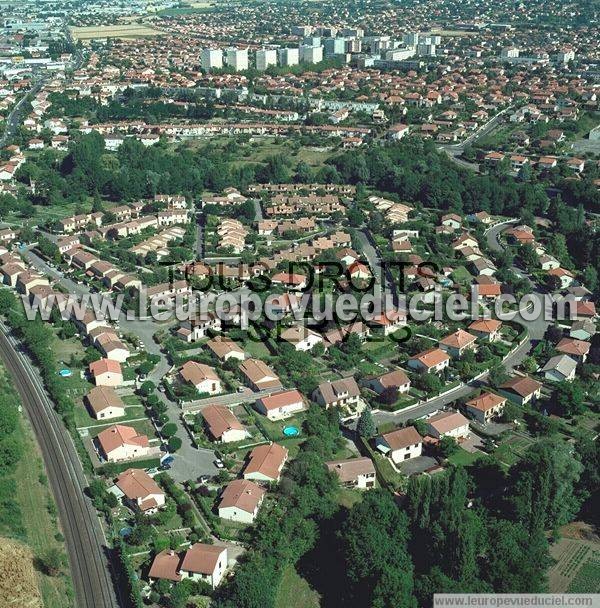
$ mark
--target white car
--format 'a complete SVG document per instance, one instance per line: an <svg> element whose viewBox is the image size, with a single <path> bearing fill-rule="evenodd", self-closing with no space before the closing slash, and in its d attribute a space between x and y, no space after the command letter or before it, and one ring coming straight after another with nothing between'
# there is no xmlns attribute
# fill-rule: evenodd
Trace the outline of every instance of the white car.
<svg viewBox="0 0 600 608"><path fill-rule="evenodd" d="M219 459L215 459L213 462L215 466L219 469L224 469L224 463Z"/></svg>

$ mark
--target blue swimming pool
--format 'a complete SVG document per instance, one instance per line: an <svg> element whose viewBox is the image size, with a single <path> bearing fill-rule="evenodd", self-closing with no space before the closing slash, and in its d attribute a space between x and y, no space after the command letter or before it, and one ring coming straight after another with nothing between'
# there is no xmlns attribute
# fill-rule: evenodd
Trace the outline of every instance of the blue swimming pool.
<svg viewBox="0 0 600 608"><path fill-rule="evenodd" d="M283 434L287 437L294 437L298 436L300 431L297 427L293 426L288 426L283 429Z"/></svg>
<svg viewBox="0 0 600 608"><path fill-rule="evenodd" d="M62 377L68 377L72 376L72 374L71 370L67 369L62 369L57 373Z"/></svg>

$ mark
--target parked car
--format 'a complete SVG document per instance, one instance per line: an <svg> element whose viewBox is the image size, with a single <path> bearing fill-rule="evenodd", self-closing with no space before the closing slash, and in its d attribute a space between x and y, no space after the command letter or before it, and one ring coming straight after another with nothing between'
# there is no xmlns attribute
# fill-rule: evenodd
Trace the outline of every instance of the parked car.
<svg viewBox="0 0 600 608"><path fill-rule="evenodd" d="M219 469L224 469L225 467L225 466L222 460L218 459L215 459L213 462L215 466Z"/></svg>

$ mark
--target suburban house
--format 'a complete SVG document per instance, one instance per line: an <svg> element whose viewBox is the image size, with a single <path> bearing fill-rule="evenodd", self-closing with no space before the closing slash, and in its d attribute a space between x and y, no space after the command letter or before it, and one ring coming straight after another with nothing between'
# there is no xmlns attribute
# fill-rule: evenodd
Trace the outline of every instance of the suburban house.
<svg viewBox="0 0 600 608"><path fill-rule="evenodd" d="M377 449L397 464L409 459L421 456L422 450L422 440L421 436L413 425L380 435L376 439L376 445Z"/></svg>
<svg viewBox="0 0 600 608"><path fill-rule="evenodd" d="M244 350L228 337L224 336L216 336L207 342L206 345L220 361L227 361L233 358L242 361L245 359L245 355Z"/></svg>
<svg viewBox="0 0 600 608"><path fill-rule="evenodd" d="M590 319L583 319L574 321L569 331L569 336L578 340L589 340L596 334L596 330L595 323Z"/></svg>
<svg viewBox="0 0 600 608"><path fill-rule="evenodd" d="M325 463L328 469L337 475L341 484L348 487L352 487L360 489L367 489L375 486L376 478L376 473L374 465L371 459L367 457L361 457L342 460L329 461Z"/></svg>
<svg viewBox="0 0 600 608"><path fill-rule="evenodd" d="M148 576L151 584L158 580L166 580L175 583L181 581L180 567L181 557L174 551L170 549L165 549L156 555L150 568Z"/></svg>
<svg viewBox="0 0 600 608"><path fill-rule="evenodd" d="M221 518L248 524L253 522L263 501L266 491L258 485L252 481L244 479L235 479L228 484L222 493L218 508L218 514Z"/></svg>
<svg viewBox="0 0 600 608"><path fill-rule="evenodd" d="M570 381L574 379L577 366L577 362L573 358L565 354L555 356L548 360L548 361L541 370L543 372L546 379L557 382Z"/></svg>
<svg viewBox="0 0 600 608"><path fill-rule="evenodd" d="M308 351L318 344L322 344L323 340L322 336L314 331L306 327L298 325L295 325L286 329L282 332L280 338L294 346L295 350L300 351Z"/></svg>
<svg viewBox="0 0 600 608"><path fill-rule="evenodd" d="M213 395L217 394L221 392L221 381L215 369L205 364L199 363L195 361L187 361L182 367L179 373L183 381L192 384L198 392Z"/></svg>
<svg viewBox="0 0 600 608"><path fill-rule="evenodd" d="M480 423L485 424L502 415L507 399L494 393L484 392L479 396L467 401L465 405L467 413Z"/></svg>
<svg viewBox="0 0 600 608"><path fill-rule="evenodd" d="M542 385L541 383L526 376L516 376L500 385L499 389L502 394L512 401L516 402L517 404L522 405L533 401L540 397Z"/></svg>
<svg viewBox="0 0 600 608"><path fill-rule="evenodd" d="M386 391L386 390L395 389L400 393L405 393L409 391L410 387L410 381L404 370L398 369L383 374L379 376L374 376L369 378L365 378L360 382L361 386L369 388L379 395Z"/></svg>
<svg viewBox="0 0 600 608"><path fill-rule="evenodd" d="M138 434L135 428L123 425L114 425L100 432L96 438L96 441L101 455L110 462L117 462L150 455L150 450L149 441L147 436Z"/></svg>
<svg viewBox="0 0 600 608"><path fill-rule="evenodd" d="M108 386L113 387L123 385L123 378L120 363L114 360L106 358L102 358L89 364L89 370L90 374L97 386Z"/></svg>
<svg viewBox="0 0 600 608"><path fill-rule="evenodd" d="M278 392L268 396L258 399L255 403L255 409L266 417L271 420L279 420L290 416L297 412L302 411L305 407L303 396L298 390L293 389L286 391Z"/></svg>
<svg viewBox="0 0 600 608"><path fill-rule="evenodd" d="M469 326L469 333L484 341L493 342L500 338L500 329L502 325L502 322L494 319L483 319L472 322Z"/></svg>
<svg viewBox="0 0 600 608"><path fill-rule="evenodd" d="M475 350L477 337L461 329L460 329L441 340L439 344L440 348L451 356L457 358L462 356L466 350L470 349Z"/></svg>
<svg viewBox="0 0 600 608"><path fill-rule="evenodd" d="M108 386L96 386L90 390L84 399L90 413L95 419L109 419L121 417L125 415L125 405L114 389Z"/></svg>
<svg viewBox="0 0 600 608"><path fill-rule="evenodd" d="M123 494L123 499L126 504L135 510L138 510L146 514L151 514L157 512L159 508L165 504L165 494L154 480L142 469L138 469L130 468L120 474L115 483L117 487Z"/></svg>
<svg viewBox="0 0 600 608"><path fill-rule="evenodd" d="M179 570L182 579L190 578L195 581L202 581L208 583L213 589L220 583L227 568L228 561L227 556L227 548L222 546L199 543L194 543L186 552L181 563Z"/></svg>
<svg viewBox="0 0 600 608"><path fill-rule="evenodd" d="M249 433L231 410L225 406L219 405L209 405L202 410L201 413L205 421L207 429L214 440L226 443L241 441L249 436Z"/></svg>
<svg viewBox="0 0 600 608"><path fill-rule="evenodd" d="M254 448L250 454L250 459L244 471L243 475L244 479L266 482L279 481L282 470L288 457L288 450L277 443L273 443L266 445L261 445Z"/></svg>
<svg viewBox="0 0 600 608"><path fill-rule="evenodd" d="M331 407L340 407L349 412L357 412L360 401L360 390L356 381L353 377L347 377L340 380L321 382L313 394L313 399L318 403L328 409Z"/></svg>
<svg viewBox="0 0 600 608"><path fill-rule="evenodd" d="M568 337L566 337L561 339L556 346L556 350L569 356L579 363L583 363L586 361L591 345L589 342Z"/></svg>
<svg viewBox="0 0 600 608"><path fill-rule="evenodd" d="M278 389L282 388L281 381L274 371L265 363L259 359L245 359L240 365L239 370L245 377L249 385L256 391L271 389Z"/></svg>
<svg viewBox="0 0 600 608"><path fill-rule="evenodd" d="M454 411L441 412L427 419L427 423L428 433L433 437L440 439L445 436L452 437L456 439L464 438L469 435L469 423L468 419L458 412Z"/></svg>
<svg viewBox="0 0 600 608"><path fill-rule="evenodd" d="M407 325L407 317L404 312L397 310L390 310L367 320L367 325L376 331L382 331L385 336L389 335L395 332L399 329Z"/></svg>
<svg viewBox="0 0 600 608"><path fill-rule="evenodd" d="M149 579L152 584L157 580L165 580L175 583L185 578L190 578L195 581L205 581L214 588L220 583L226 570L228 562L226 547L199 543L194 543L182 557L173 550L167 549L160 552L155 557L149 571Z"/></svg>
<svg viewBox="0 0 600 608"><path fill-rule="evenodd" d="M424 351L408 359L407 364L410 368L428 373L433 372L438 373L449 366L450 358L448 354L439 348L434 348Z"/></svg>

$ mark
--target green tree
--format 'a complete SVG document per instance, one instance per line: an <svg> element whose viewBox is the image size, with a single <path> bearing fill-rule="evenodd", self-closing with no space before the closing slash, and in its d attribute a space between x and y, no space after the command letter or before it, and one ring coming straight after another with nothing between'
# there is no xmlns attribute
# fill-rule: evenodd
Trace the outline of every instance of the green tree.
<svg viewBox="0 0 600 608"><path fill-rule="evenodd" d="M369 439L373 437L376 433L376 428L371 412L370 408L367 407L362 411L357 424L357 431L360 436L364 438Z"/></svg>

